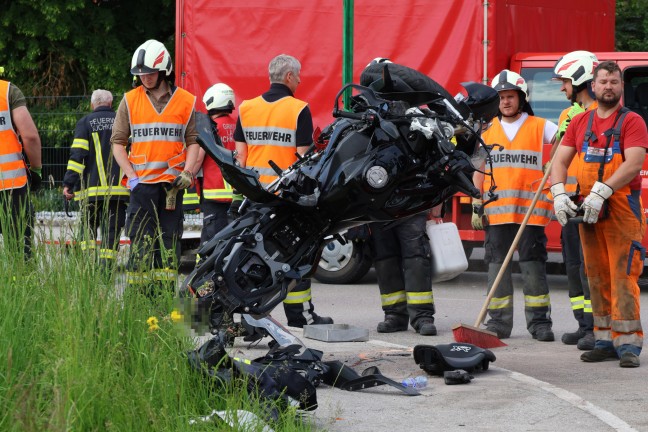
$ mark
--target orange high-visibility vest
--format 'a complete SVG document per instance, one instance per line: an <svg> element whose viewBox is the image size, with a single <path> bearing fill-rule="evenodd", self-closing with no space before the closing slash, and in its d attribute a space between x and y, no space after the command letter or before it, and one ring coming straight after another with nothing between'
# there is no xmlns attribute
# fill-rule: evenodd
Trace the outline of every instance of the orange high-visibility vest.
<svg viewBox="0 0 648 432"><path fill-rule="evenodd" d="M202 166L203 174L203 188L202 193L203 199L221 202L232 202L232 188L228 183L224 181L220 168L212 158L206 155ZM236 125L236 121L233 117L226 115L217 118L219 136L225 148L231 150L235 149L233 135Z"/></svg>
<svg viewBox="0 0 648 432"><path fill-rule="evenodd" d="M285 97L273 102L268 102L260 96L251 100L244 101L239 108L239 117L247 145L247 159L246 164L247 168L255 169L260 175L260 181L265 187L278 177L276 173L269 164L270 159L282 169L286 169L298 159L295 155L296 149L296 133L298 117L302 110L306 107L307 103L290 96Z"/></svg>
<svg viewBox="0 0 648 432"><path fill-rule="evenodd" d="M484 209L490 225L512 223L521 224L528 210L543 177L542 166L542 155L544 136L545 120L534 116L529 116L522 124L513 141L509 141L498 118L494 119L493 124L482 136L485 142L489 144L496 143L503 145L505 150L492 152L491 157L493 161L493 174L497 188L495 192L499 198L487 205ZM545 195L541 194L528 221L529 225L545 226L549 223L553 210L553 204ZM491 185L491 177L485 176L483 190L487 191Z"/></svg>
<svg viewBox="0 0 648 432"><path fill-rule="evenodd" d="M22 146L14 129L11 119L11 113L9 105L9 90L10 84L8 81L0 80L0 190L14 189L24 187L27 183L27 171L25 162L22 155Z"/></svg>
<svg viewBox="0 0 648 432"><path fill-rule="evenodd" d="M574 158L569 166L567 174L567 178L565 182L565 190L568 195L576 194L578 187L578 183L576 179L577 175L577 158ZM567 115L571 108L570 106L562 111L559 117L558 125L560 126L567 119ZM595 100L585 111L590 111L596 109L598 104Z"/></svg>
<svg viewBox="0 0 648 432"><path fill-rule="evenodd" d="M186 129L195 105L195 96L180 87L176 89L162 112L158 113L146 94L144 87L140 86L125 95L130 120L132 143L129 159L141 183L150 183L171 182L182 172L186 159L184 138Z"/></svg>

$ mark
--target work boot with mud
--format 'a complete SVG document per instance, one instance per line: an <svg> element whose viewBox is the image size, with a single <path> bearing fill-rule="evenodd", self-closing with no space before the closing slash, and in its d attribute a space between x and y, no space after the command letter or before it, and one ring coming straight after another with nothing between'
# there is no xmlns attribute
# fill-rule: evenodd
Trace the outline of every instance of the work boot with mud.
<svg viewBox="0 0 648 432"><path fill-rule="evenodd" d="M408 329L409 320L408 316L394 315L387 314L383 322L378 323L377 328L377 332L382 333L390 333L394 332L405 331Z"/></svg>

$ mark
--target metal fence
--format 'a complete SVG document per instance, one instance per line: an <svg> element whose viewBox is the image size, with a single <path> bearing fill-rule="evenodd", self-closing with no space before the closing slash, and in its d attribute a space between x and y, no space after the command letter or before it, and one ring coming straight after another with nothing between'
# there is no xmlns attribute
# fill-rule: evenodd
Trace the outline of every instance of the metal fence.
<svg viewBox="0 0 648 432"><path fill-rule="evenodd" d="M43 177L53 187L61 186L66 170L70 147L73 141L75 128L77 121L90 112L90 95L82 96L61 96L27 97L27 103L30 111L40 135L42 145ZM115 101L121 100L121 95L115 95Z"/></svg>

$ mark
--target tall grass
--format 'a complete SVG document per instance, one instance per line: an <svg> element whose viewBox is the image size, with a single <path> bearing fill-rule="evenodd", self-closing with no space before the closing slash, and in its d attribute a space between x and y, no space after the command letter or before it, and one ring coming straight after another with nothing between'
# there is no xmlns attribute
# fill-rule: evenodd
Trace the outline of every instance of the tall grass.
<svg viewBox="0 0 648 432"><path fill-rule="evenodd" d="M188 420L209 414L215 409L244 409L263 415L259 403L246 392L244 382L221 387L189 367L185 353L195 347L195 341L173 324L170 313L175 303L171 294L153 301L139 294L130 292L120 293L121 275L117 272L104 272L85 251L36 243L31 260L24 260L21 239L6 233L3 238L0 260L0 407L0 431L197 431L230 429L208 421L190 425ZM295 419L294 412L285 408L279 422L269 424L276 430L299 431L311 428ZM152 330L147 320L154 315L158 321ZM7 224L6 215L0 215L0 223Z"/></svg>

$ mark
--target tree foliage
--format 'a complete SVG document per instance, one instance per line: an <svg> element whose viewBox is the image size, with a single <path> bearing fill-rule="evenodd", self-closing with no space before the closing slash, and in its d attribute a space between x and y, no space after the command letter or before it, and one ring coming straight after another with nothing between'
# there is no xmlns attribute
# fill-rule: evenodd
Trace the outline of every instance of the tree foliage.
<svg viewBox="0 0 648 432"><path fill-rule="evenodd" d="M89 95L94 88L106 88L118 94L130 89L131 77L129 73L130 59L135 48L148 39L160 39L172 53L174 48L175 0L0 0L3 12L0 16L0 66L5 68L4 78L15 82L27 96L72 95ZM648 0L616 0L616 49L620 51L648 51Z"/></svg>
<svg viewBox="0 0 648 432"><path fill-rule="evenodd" d="M648 0L616 0L616 42L615 46L617 51L648 51L648 17L645 12L648 8Z"/></svg>
<svg viewBox="0 0 648 432"><path fill-rule="evenodd" d="M134 50L147 39L157 39L164 43L169 50L173 51L175 20L175 0L50 0L44 1L22 0L4 0L0 17L0 65L5 69L4 78L14 82L29 96L90 94L94 88L104 88L118 94L130 89L131 77L129 73L130 61Z"/></svg>

